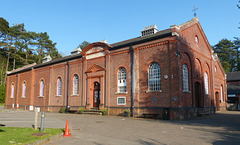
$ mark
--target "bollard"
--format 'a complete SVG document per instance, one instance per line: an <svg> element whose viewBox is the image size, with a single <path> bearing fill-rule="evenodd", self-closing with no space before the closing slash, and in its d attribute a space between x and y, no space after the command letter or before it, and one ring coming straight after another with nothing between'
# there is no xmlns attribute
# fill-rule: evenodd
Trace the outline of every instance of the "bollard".
<svg viewBox="0 0 240 145"><path fill-rule="evenodd" d="M38 111L37 107L35 107L35 122L34 129L37 130L37 123Z"/></svg>
<svg viewBox="0 0 240 145"><path fill-rule="evenodd" d="M41 117L41 121L40 132L43 132L44 124L45 114L46 113L42 112Z"/></svg>

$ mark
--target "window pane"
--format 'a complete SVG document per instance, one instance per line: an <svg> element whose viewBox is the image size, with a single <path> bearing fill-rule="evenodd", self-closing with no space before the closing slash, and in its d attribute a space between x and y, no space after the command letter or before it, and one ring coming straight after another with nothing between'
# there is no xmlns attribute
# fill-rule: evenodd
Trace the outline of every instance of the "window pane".
<svg viewBox="0 0 240 145"><path fill-rule="evenodd" d="M57 81L57 95L60 96L61 94L62 82L60 76Z"/></svg>
<svg viewBox="0 0 240 145"><path fill-rule="evenodd" d="M26 89L26 83L24 81L22 91L22 96L25 97Z"/></svg>
<svg viewBox="0 0 240 145"><path fill-rule="evenodd" d="M118 101L117 104L120 105L125 105L126 103L126 98L124 97L118 97L117 100Z"/></svg>
<svg viewBox="0 0 240 145"><path fill-rule="evenodd" d="M183 71L183 91L189 91L189 85L188 82L189 84L188 77L188 69L186 64L183 64L183 69L182 67Z"/></svg>
<svg viewBox="0 0 240 145"><path fill-rule="evenodd" d="M205 88L205 94L206 94L210 93L208 91L209 86L208 88L208 75L206 71L205 74L204 78Z"/></svg>
<svg viewBox="0 0 240 145"><path fill-rule="evenodd" d="M42 80L40 84L40 96L44 96L44 81Z"/></svg>
<svg viewBox="0 0 240 145"><path fill-rule="evenodd" d="M11 98L14 98L14 84L12 84L11 93Z"/></svg>
<svg viewBox="0 0 240 145"><path fill-rule="evenodd" d="M119 68L118 75L118 92L127 92L127 86L126 73L126 69L124 67L120 67L122 68Z"/></svg>
<svg viewBox="0 0 240 145"><path fill-rule="evenodd" d="M149 91L160 91L160 67L158 63L151 63L149 67L148 82L148 87Z"/></svg>
<svg viewBox="0 0 240 145"><path fill-rule="evenodd" d="M73 82L73 94L76 95L78 94L79 88L79 80L78 75L74 75Z"/></svg>

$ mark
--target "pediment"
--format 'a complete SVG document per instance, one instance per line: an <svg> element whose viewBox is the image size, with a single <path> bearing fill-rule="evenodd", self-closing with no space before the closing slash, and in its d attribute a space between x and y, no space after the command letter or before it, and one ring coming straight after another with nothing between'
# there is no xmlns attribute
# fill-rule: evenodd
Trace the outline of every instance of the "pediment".
<svg viewBox="0 0 240 145"><path fill-rule="evenodd" d="M111 46L105 43L100 42L97 42L90 44L86 47L85 47L81 53L83 56L86 55L90 55L95 53L99 53L103 52L107 49L111 47Z"/></svg>
<svg viewBox="0 0 240 145"><path fill-rule="evenodd" d="M105 71L105 68L102 67L98 65L95 64L93 65L90 67L89 67L85 73L92 73L101 71Z"/></svg>
<svg viewBox="0 0 240 145"><path fill-rule="evenodd" d="M88 54L100 52L104 50L104 47L102 46L97 46L95 47L94 47L87 51L86 54Z"/></svg>

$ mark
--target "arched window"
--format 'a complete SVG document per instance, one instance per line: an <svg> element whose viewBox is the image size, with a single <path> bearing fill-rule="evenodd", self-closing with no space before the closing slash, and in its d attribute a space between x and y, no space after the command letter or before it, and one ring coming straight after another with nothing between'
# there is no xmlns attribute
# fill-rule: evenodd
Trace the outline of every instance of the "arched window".
<svg viewBox="0 0 240 145"><path fill-rule="evenodd" d="M127 74L126 73L126 69L124 67L120 67L118 71L118 91L119 93L123 92L127 92L127 82L126 78Z"/></svg>
<svg viewBox="0 0 240 145"><path fill-rule="evenodd" d="M73 95L77 95L79 92L79 79L78 75L74 75L73 82Z"/></svg>
<svg viewBox="0 0 240 145"><path fill-rule="evenodd" d="M11 97L9 98L14 98L14 84L12 84L11 89Z"/></svg>
<svg viewBox="0 0 240 145"><path fill-rule="evenodd" d="M207 72L205 72L204 78L205 90L205 94L209 94L209 89L208 76Z"/></svg>
<svg viewBox="0 0 240 145"><path fill-rule="evenodd" d="M44 96L44 82L45 81L41 80L40 85L40 96Z"/></svg>
<svg viewBox="0 0 240 145"><path fill-rule="evenodd" d="M22 89L22 97L25 97L26 93L26 82L23 82Z"/></svg>
<svg viewBox="0 0 240 145"><path fill-rule="evenodd" d="M151 63L149 67L148 78L148 90L151 91L160 91L160 78L161 80L160 75L161 77L160 72L160 67L158 63Z"/></svg>
<svg viewBox="0 0 240 145"><path fill-rule="evenodd" d="M221 95L220 93L221 98L221 102L224 102L224 97L223 90L223 86L221 84L221 90L220 91Z"/></svg>
<svg viewBox="0 0 240 145"><path fill-rule="evenodd" d="M58 77L57 82L57 96L61 96L62 84L62 82L61 77Z"/></svg>
<svg viewBox="0 0 240 145"><path fill-rule="evenodd" d="M183 64L182 70L183 72L183 90L184 92L188 92L189 91L189 87L188 74L188 69L186 64Z"/></svg>

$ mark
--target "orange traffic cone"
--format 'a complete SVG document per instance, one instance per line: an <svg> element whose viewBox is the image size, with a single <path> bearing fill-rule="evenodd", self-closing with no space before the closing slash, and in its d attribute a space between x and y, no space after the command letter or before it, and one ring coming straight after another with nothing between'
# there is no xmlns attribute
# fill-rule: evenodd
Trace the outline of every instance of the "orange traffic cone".
<svg viewBox="0 0 240 145"><path fill-rule="evenodd" d="M62 136L66 137L70 137L71 135L69 132L69 128L68 119L66 123L65 134Z"/></svg>
<svg viewBox="0 0 240 145"><path fill-rule="evenodd" d="M14 104L12 104L12 108L14 108Z"/></svg>

